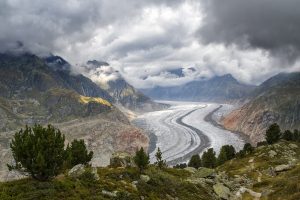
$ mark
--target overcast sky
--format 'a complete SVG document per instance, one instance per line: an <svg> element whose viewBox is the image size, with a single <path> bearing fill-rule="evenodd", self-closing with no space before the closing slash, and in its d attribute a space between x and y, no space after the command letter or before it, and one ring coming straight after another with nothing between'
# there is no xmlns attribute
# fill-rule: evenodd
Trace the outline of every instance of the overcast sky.
<svg viewBox="0 0 300 200"><path fill-rule="evenodd" d="M24 44L22 48L40 55L44 55L50 52L62 56L75 66L92 59L107 61L125 77L130 83L139 88L151 87L157 85L165 86L182 84L200 77L209 77L230 73L241 82L252 84L258 84L273 75L283 71L300 71L299 55L300 49L300 0L191 0L185 1L175 0L63 0L44 1L40 0L0 0L0 52L19 48L20 41ZM177 76L167 71L181 67L183 67L185 76Z"/></svg>

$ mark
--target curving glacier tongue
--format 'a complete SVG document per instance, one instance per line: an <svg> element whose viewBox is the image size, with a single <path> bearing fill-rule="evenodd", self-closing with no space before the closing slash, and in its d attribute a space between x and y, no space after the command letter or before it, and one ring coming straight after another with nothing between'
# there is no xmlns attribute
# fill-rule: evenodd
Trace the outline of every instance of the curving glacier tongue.
<svg viewBox="0 0 300 200"><path fill-rule="evenodd" d="M184 162L187 162L193 154L200 154L208 148L213 147L218 154L220 147L227 144L233 145L237 151L241 149L245 143L245 139L236 134L223 129L219 126L214 125L204 118L221 106L220 104L212 103L182 102L164 102L172 105L169 109L160 111L150 112L139 116L135 121L136 124L150 133L152 144L149 145L155 148L150 149L150 156L151 162L155 162L155 153L154 149L158 147L160 148L163 154L163 158L167 161L169 165L173 165ZM219 109L217 113L220 115L231 107L228 105L223 105L223 109Z"/></svg>

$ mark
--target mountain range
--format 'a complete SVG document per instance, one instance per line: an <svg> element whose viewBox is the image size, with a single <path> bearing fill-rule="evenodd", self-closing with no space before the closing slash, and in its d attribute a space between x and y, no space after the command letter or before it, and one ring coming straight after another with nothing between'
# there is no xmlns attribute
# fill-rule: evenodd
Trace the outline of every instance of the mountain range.
<svg viewBox="0 0 300 200"><path fill-rule="evenodd" d="M2 161L0 165L0 179L7 176L7 170L6 163L10 163L11 159L11 153L9 150L9 143L15 131L27 125L33 125L37 123L44 125L50 123L59 128L65 134L67 142L77 138L84 139L89 149L94 151L94 156L92 162L94 166L108 165L111 154L116 151L134 152L139 147L143 146L146 150L148 146L148 137L139 129L133 126L128 119L115 105L116 101L110 94L84 75L79 74L75 74L70 71L70 66L66 61L59 57L43 58L30 54L21 54L17 55L9 54L0 54L0 152Z"/></svg>
<svg viewBox="0 0 300 200"><path fill-rule="evenodd" d="M109 66L107 62L92 60L94 61L88 61L85 67L87 69L91 72L101 77L101 75L106 76L111 78L106 81L98 81L98 77L95 81L100 87L108 92L114 99L116 104L121 105L130 110L138 112L152 111L156 110L160 110L169 106L164 104L153 102L152 99L145 95L141 92L136 89L126 81L118 71Z"/></svg>
<svg viewBox="0 0 300 200"><path fill-rule="evenodd" d="M141 145L147 148L149 138L138 129L131 125L129 119L119 110L123 108L141 112L163 109L166 105L153 102L149 96L155 99L172 100L205 101L209 102L230 103L236 102L243 103L239 108L230 113L222 119L223 126L230 130L244 133L250 136L251 141L255 143L263 140L266 128L271 124L276 122L284 129L300 129L300 72L290 73L282 73L272 77L258 86L253 86L240 83L231 75L216 76L210 79L193 81L178 87L157 87L140 91L136 89L125 80L118 71L114 70L106 61L88 61L84 67L85 73L81 74L72 72L72 66L61 57L53 55L43 58L28 53L19 55L7 54L0 54L0 151L9 157L6 151L13 132L26 124L31 125L38 123L44 124L52 123L61 128L66 134L67 139L78 138L87 138L89 142L88 147L96 151L94 163L107 164L110 154L117 149L130 151L134 152L136 147ZM101 153L104 160L98 160ZM179 70L172 73L182 74ZM98 148L100 144L102 148Z"/></svg>
<svg viewBox="0 0 300 200"><path fill-rule="evenodd" d="M234 103L239 107L230 113L221 120L225 128L234 131L243 133L250 136L250 140L255 144L260 141L264 140L266 129L273 123L278 123L283 130L288 129L300 129L300 72L293 73L281 73L270 78L258 86L246 85L238 82L232 75L228 74L221 76L216 76L210 79L204 80L198 80L190 82L181 86L171 87L158 87L147 89L143 89L142 92L155 99L170 100L197 101L225 103Z"/></svg>
<svg viewBox="0 0 300 200"><path fill-rule="evenodd" d="M239 100L247 96L254 90L255 86L243 84L239 82L230 74L228 74L221 76L216 76L210 79L204 80L196 80L180 86L164 87L157 87L146 89L140 90L144 93L150 97L155 99L166 100L173 100L196 101L224 102Z"/></svg>
<svg viewBox="0 0 300 200"><path fill-rule="evenodd" d="M223 123L226 128L230 130L242 132L250 136L250 139L255 143L263 140L264 138L265 132L268 126L273 123L278 123L283 130L288 129L292 130L300 128L300 72L295 72L293 73L281 73L270 78L254 89L249 97L248 102L238 109L231 113L223 119Z"/></svg>

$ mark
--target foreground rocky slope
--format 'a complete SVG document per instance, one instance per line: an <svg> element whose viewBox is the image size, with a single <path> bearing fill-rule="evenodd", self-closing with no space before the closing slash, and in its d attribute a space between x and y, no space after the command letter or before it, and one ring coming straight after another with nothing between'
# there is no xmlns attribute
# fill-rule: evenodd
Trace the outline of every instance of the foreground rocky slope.
<svg viewBox="0 0 300 200"><path fill-rule="evenodd" d="M195 199L211 200L209 199L244 200L269 200L295 200L300 198L300 187L299 183L300 175L300 143L282 141L276 144L258 147L251 153L241 158L235 158L229 161L215 169L201 168L197 169L189 167L184 169L177 169L167 168L161 170L154 166L150 166L141 176L135 167L127 167L111 168L107 167L99 168L88 168L84 169L83 166L76 166L69 172L59 176L53 180L46 182L37 182L30 179L26 179L4 183L0 183L0 198L5 200L10 199L119 199L138 200L142 199L163 200L191 200Z"/></svg>
<svg viewBox="0 0 300 200"><path fill-rule="evenodd" d="M269 79L256 88L251 95L250 101L240 108L231 113L222 120L225 127L230 130L242 132L250 136L253 143L256 143L263 140L265 131L268 126L273 123L278 123L283 130L288 129L292 130L300 128L300 73L292 73L288 74L279 74Z"/></svg>

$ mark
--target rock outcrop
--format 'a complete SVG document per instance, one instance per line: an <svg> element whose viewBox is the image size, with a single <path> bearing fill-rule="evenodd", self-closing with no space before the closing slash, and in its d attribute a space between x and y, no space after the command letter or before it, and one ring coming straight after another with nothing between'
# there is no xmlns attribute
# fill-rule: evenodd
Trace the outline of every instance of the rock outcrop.
<svg viewBox="0 0 300 200"><path fill-rule="evenodd" d="M109 166L112 167L123 167L123 168L135 166L134 165L132 158L132 155L128 154L130 153L122 152L116 152L114 153L113 153L110 159L110 163Z"/></svg>
<svg viewBox="0 0 300 200"><path fill-rule="evenodd" d="M109 93L115 100L117 104L121 105L130 110L138 112L144 112L156 110L160 110L164 108L168 107L168 105L154 102L152 99L145 95L141 92L128 83L122 76L119 71L115 70L107 63L93 60L95 61L88 61L86 66L84 67L87 76L88 76L98 84L101 88ZM100 77L106 77L105 79Z"/></svg>
<svg viewBox="0 0 300 200"><path fill-rule="evenodd" d="M229 188L228 188L222 184L220 183L218 183L214 185L213 188L215 193L222 199L228 200L230 197L230 192Z"/></svg>
<svg viewBox="0 0 300 200"><path fill-rule="evenodd" d="M256 89L255 89L251 95L250 101L238 109L234 111L225 117L222 122L225 128L234 131L241 132L250 136L251 141L254 143L264 140L266 129L273 123L278 123L283 130L289 129L292 130L300 128L300 74L298 71L297 73L281 74L274 76L263 83Z"/></svg>

